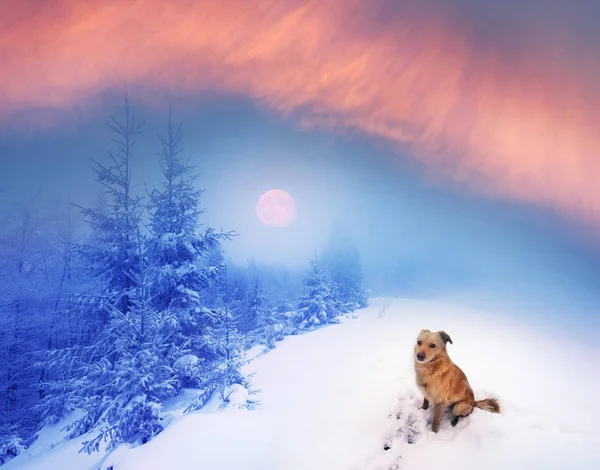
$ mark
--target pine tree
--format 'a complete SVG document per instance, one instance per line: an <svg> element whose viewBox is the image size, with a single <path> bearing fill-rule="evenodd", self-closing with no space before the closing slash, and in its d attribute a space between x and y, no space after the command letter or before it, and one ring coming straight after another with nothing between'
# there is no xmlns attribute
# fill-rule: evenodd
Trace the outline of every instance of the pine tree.
<svg viewBox="0 0 600 470"><path fill-rule="evenodd" d="M136 272L130 272L132 288L126 293L129 303L128 311L123 314L116 305L106 304L108 320L105 328L100 331L95 342L64 349L51 351L45 365L55 379L43 384L47 394L40 407L44 419L42 425L58 421L68 411L79 409L84 414L67 427L68 438L74 438L93 430L97 431L96 436L82 444L86 452L98 451L101 443L106 441L108 450L121 443L143 444L163 430L161 408L162 402L167 398L175 395L179 389L179 381L169 358L170 312L157 312L149 302L149 284L142 254L142 241L138 234L138 248L142 263Z"/></svg>
<svg viewBox="0 0 600 470"><path fill-rule="evenodd" d="M227 298L225 304L221 309L212 310L212 323L205 331L205 343L214 356L203 366L201 381L199 385L201 392L185 411L194 411L203 407L216 392L221 400L221 407L231 405L239 408L250 409L257 405L258 401L251 397L257 392L251 388L250 378L243 375L241 369L245 363L243 359L244 343L243 337L238 331L235 319L227 305Z"/></svg>
<svg viewBox="0 0 600 470"><path fill-rule="evenodd" d="M108 152L112 163L107 166L93 159L90 167L95 174L97 182L105 188L106 195L110 202L107 211L88 208L82 208L83 214L92 229L92 242L81 247L83 257L93 277L106 285L106 297L99 302L106 302L126 315L131 305L128 292L134 287L130 273L135 273L140 265L140 254L138 248L138 230L143 209L140 198L132 194L132 164L134 147L144 124L138 125L131 113L126 93L125 100L125 121L121 122L112 116L107 124L117 137L113 140L117 146L115 152Z"/></svg>
<svg viewBox="0 0 600 470"><path fill-rule="evenodd" d="M163 177L160 187L151 193L149 206L151 219L150 226L151 234L147 248L150 264L155 273L152 289L154 306L159 310L173 310L178 323L179 333L182 337L201 333L204 321L202 307L202 293L217 281L219 266L202 266L203 259L219 246L220 242L231 237L231 233L216 232L208 226L201 234L199 217L205 211L200 209L200 198L204 191L194 188L195 178L191 173L193 168L182 160L184 134L181 125L174 127L170 114L166 136L159 136L162 148L160 155L160 164Z"/></svg>
<svg viewBox="0 0 600 470"><path fill-rule="evenodd" d="M170 320L164 312L157 312L150 307L144 270L140 270L140 274L133 275L132 283L136 286L128 294L131 309L124 315L116 306L108 306L109 323L93 345L54 351L49 362L51 370L65 370L68 363L76 365L77 376L64 376L57 380L47 383L48 399L43 401L46 423L56 421L60 416L53 415L57 403L59 408L66 404L72 409L76 408L84 412L83 416L67 428L69 432L68 438L74 438L96 428L98 435L82 444L86 452L98 451L101 441L108 441L107 449L124 442L142 444L148 441L163 429L160 409L163 400L176 394L178 390L176 374L167 359L168 331L165 327Z"/></svg>
<svg viewBox="0 0 600 470"><path fill-rule="evenodd" d="M336 318L339 312L336 303L334 286L327 272L318 258L311 261L311 266L305 278L303 293L298 303L297 312L295 322L299 330L309 330L321 325L329 323L337 323Z"/></svg>
<svg viewBox="0 0 600 470"><path fill-rule="evenodd" d="M171 312L170 335L169 343L173 346L172 362L178 372L182 385L205 389L197 403L205 404L215 391L208 376L214 373L215 364L222 362L223 352L214 336L222 318L225 268L220 247L221 242L232 237L234 233L216 232L208 226L200 233L200 216L205 211L200 209L200 200L203 190L194 188L196 179L192 172L193 168L182 158L184 136L181 125L174 127L170 113L166 135L159 137L161 145L160 160L162 179L160 186L150 194L150 235L147 247L148 260L152 271L152 305L155 310Z"/></svg>
<svg viewBox="0 0 600 470"><path fill-rule="evenodd" d="M268 309L268 302L263 289L261 280L257 278L253 280L253 283L250 291L248 295L248 300L247 309L243 331L248 333L253 332L259 327L261 318Z"/></svg>
<svg viewBox="0 0 600 470"><path fill-rule="evenodd" d="M131 188L131 166L132 150L140 128L131 116L126 100L126 119L123 124L113 118L109 126L117 135L117 151L111 155L112 165L107 167L97 162L92 166L98 182L105 187L111 204L108 211L84 210L92 229L92 243L82 247L80 254L88 267L98 290L108 292L105 296L91 300L91 304L104 312L100 326L92 342L50 351L44 365L50 380L42 384L45 396L39 407L45 424L57 421L69 411L77 409L84 413L67 428L71 439L94 429L98 431L97 436L84 443L84 450L90 452L98 449L101 441L107 441L109 448L121 443L144 443L162 430L160 407L162 400L175 394L178 388L175 373L166 359L169 336L170 313L155 310L149 301L151 280L144 256L144 241L140 231L141 200L133 196Z"/></svg>
<svg viewBox="0 0 600 470"><path fill-rule="evenodd" d="M260 342L265 345L268 349L272 349L275 347L275 343L282 340L286 334L286 319L277 307L266 307L263 311L258 320L258 326Z"/></svg>

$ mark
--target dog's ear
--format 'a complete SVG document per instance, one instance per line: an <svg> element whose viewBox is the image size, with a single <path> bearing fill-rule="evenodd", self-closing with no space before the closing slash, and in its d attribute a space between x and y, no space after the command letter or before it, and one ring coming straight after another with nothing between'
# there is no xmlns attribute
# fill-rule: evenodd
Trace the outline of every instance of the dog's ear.
<svg viewBox="0 0 600 470"><path fill-rule="evenodd" d="M453 342L449 335L444 331L440 331L439 334L442 340L445 344L449 342L451 344L453 344Z"/></svg>

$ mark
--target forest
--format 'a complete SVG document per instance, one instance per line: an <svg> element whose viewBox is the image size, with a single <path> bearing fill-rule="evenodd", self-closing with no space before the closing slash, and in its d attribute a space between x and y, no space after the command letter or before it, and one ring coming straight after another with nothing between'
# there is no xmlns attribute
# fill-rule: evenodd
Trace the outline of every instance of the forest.
<svg viewBox="0 0 600 470"><path fill-rule="evenodd" d="M198 411L211 400L250 409L260 405L259 393L253 389L251 378L241 373L246 351L259 344L271 349L286 336L299 334L337 321L339 315L367 306L359 253L343 234L332 234L328 248L306 261L307 268L301 272L260 264L249 258L247 265L236 265L226 258L226 244L241 234L215 229L203 223L204 208L196 170L185 156L184 128L173 121L170 110L164 132L154 138L159 157L153 160L160 170L161 180L147 183L143 195L132 184L132 162L139 139L152 139L137 121L126 98L123 118L110 117L107 123L111 135L105 160L89 159L90 183L102 187L103 195L92 208L70 200L58 207L50 207L33 194L27 203L6 203L0 211L0 365L0 465L26 449L44 425L55 423L72 413L77 417L68 428L68 439L75 439L94 430L93 437L82 442L82 451L95 452L104 441L109 449L123 443L143 445L166 427L161 411L162 402L189 387L198 391L186 412Z"/></svg>

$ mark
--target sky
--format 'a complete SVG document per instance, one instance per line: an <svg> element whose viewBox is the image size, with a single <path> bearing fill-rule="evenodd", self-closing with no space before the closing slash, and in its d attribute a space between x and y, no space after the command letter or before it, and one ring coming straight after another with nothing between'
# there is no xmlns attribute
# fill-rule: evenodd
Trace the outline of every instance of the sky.
<svg viewBox="0 0 600 470"><path fill-rule="evenodd" d="M240 264L253 257L265 263L299 267L328 243L333 222L343 223L359 247L370 279L377 285L400 262L426 273L432 284L444 279L497 282L547 295L559 284L578 298L597 292L600 215L600 31L597 27L600 4L594 1L532 0L499 2L490 0L347 1L153 0L122 1L25 0L0 2L0 185L11 198L24 198L39 188L47 200L57 197L90 205L99 194L86 163L88 158L105 159L112 143L104 122L110 114L121 116L125 83L136 116L147 124L137 149L134 178L140 192L157 180L157 134L165 125L169 104L186 132L186 149L200 173L206 223L241 233L226 250ZM297 217L288 227L276 230L259 222L253 208L262 193L271 189L286 189L297 202Z"/></svg>

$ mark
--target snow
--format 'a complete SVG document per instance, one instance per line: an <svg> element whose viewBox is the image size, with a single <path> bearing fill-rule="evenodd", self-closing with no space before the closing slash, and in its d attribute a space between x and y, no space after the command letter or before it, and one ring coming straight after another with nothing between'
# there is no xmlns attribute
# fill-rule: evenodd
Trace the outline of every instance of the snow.
<svg viewBox="0 0 600 470"><path fill-rule="evenodd" d="M186 366L195 365L199 362L199 358L196 356L192 354L188 354L182 356L175 361L173 365L176 368L185 368Z"/></svg>
<svg viewBox="0 0 600 470"><path fill-rule="evenodd" d="M244 372L254 373L253 384L259 391L260 406L250 412L231 405L223 410L213 402L197 413L181 415L195 392L187 390L167 403L173 419L168 428L149 443L132 449L122 445L109 454L76 454L83 438L51 447L59 438L61 425L46 428L30 449L4 466L5 470L96 469L113 465L115 470L174 468L180 470L204 468L214 470L369 470L441 468L451 469L541 469L594 468L600 460L600 430L596 426L600 413L593 400L600 395L600 350L564 332L552 333L521 322L516 317L437 301L373 298L369 307L342 319L341 323L285 339L264 355L254 348ZM447 418L436 435L429 430L430 411L419 410L422 398L415 387L412 365L412 346L421 328L444 329L454 339L448 354L466 373L478 399L493 396L499 398L503 411L499 416L478 409L452 429ZM388 451L382 450L385 443L392 445Z"/></svg>

